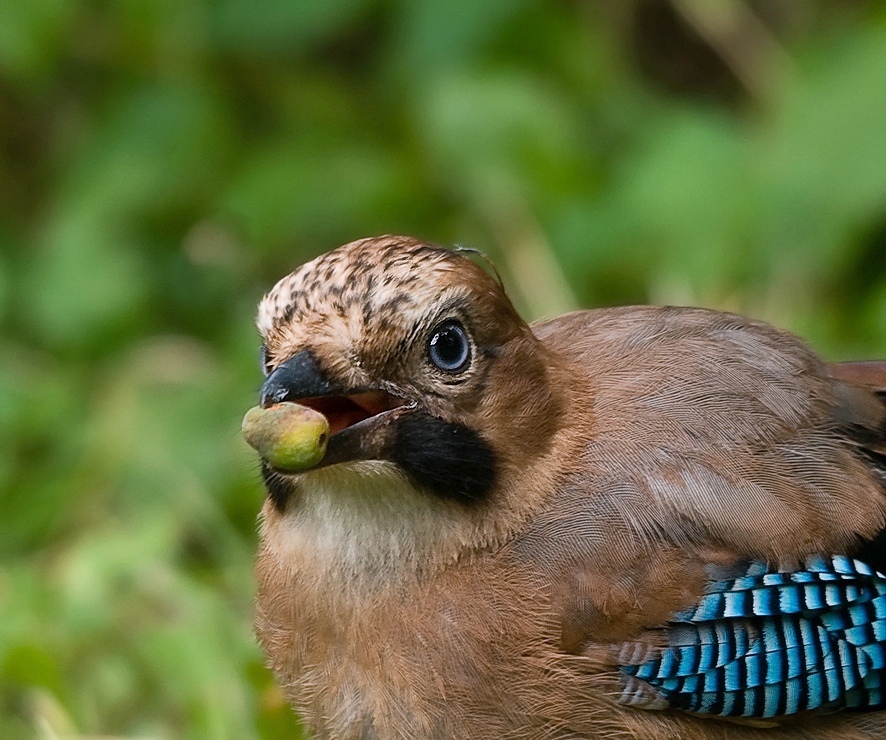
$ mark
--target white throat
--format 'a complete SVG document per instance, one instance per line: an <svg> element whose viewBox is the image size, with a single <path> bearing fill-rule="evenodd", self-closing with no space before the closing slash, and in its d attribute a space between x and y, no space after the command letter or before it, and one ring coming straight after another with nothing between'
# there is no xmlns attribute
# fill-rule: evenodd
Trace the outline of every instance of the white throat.
<svg viewBox="0 0 886 740"><path fill-rule="evenodd" d="M394 585L406 578L420 576L456 559L479 535L470 516L457 504L417 490L393 463L381 461L362 461L339 465L303 474L297 482L296 499L282 516L265 518L262 529L265 544L284 566L309 578L314 577L351 589L361 590Z"/></svg>

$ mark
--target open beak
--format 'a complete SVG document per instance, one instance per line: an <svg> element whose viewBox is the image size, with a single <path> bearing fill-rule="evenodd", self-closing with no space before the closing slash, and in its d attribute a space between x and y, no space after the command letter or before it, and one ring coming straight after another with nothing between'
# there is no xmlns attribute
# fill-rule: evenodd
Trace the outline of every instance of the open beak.
<svg viewBox="0 0 886 740"><path fill-rule="evenodd" d="M335 395L301 399L298 402L323 414L329 422L330 428L330 435L334 435L352 426L397 407L404 405L404 402L383 391L366 391L366 392L343 395Z"/></svg>
<svg viewBox="0 0 886 740"><path fill-rule="evenodd" d="M311 408L325 416L329 422L330 436L326 454L317 468L357 459L383 459L393 436L393 425L402 415L413 409L414 405L383 390L370 388L348 389L330 380L320 367L310 350L303 350L277 366L266 379L260 391L260 402L263 409L284 402L294 402Z"/></svg>

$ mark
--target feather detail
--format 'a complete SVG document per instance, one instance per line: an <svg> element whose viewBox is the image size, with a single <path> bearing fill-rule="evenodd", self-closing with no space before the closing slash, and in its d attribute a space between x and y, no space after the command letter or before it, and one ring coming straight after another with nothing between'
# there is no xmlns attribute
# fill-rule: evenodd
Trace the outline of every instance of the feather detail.
<svg viewBox="0 0 886 740"><path fill-rule="evenodd" d="M769 718L813 710L870 709L886 707L883 685L886 680L886 578L862 562L841 556L808 558L802 570L788 572L767 570L762 563L752 563L743 576L711 583L699 604L675 616L669 628L668 646L655 659L620 667L628 677L622 702L645 708L660 708L664 697L667 707L726 717Z"/></svg>

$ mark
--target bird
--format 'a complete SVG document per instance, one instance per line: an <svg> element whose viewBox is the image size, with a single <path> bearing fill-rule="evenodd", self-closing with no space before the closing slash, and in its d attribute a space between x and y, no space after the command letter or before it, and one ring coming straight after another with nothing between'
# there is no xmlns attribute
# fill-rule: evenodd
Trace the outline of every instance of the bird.
<svg viewBox="0 0 886 740"><path fill-rule="evenodd" d="M293 404L327 420L315 441L321 453L300 469L287 469L268 452L259 463L267 496L260 516L255 632L286 698L314 738L497 738L675 739L886 738L886 362L826 363L797 337L764 322L714 310L667 306L627 306L577 311L530 325L516 312L497 275L472 254L408 237L388 235L354 241L307 262L277 283L258 304L263 373L258 415ZM267 416L273 439L283 423Z"/></svg>

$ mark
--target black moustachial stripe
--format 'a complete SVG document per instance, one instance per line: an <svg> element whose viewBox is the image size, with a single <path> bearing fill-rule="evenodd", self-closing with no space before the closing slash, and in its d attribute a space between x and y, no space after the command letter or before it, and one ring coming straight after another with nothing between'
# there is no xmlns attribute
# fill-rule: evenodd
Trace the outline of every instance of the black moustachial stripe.
<svg viewBox="0 0 886 740"><path fill-rule="evenodd" d="M393 444L389 452L391 459L400 466L415 483L433 494L469 505L474 505L486 501L496 481L496 458L492 447L476 432L468 427L419 412L405 416L398 423Z"/></svg>
<svg viewBox="0 0 886 740"><path fill-rule="evenodd" d="M277 511L281 513L284 511L294 489L292 481L286 477L274 471L266 461L261 460L261 471L268 496Z"/></svg>

